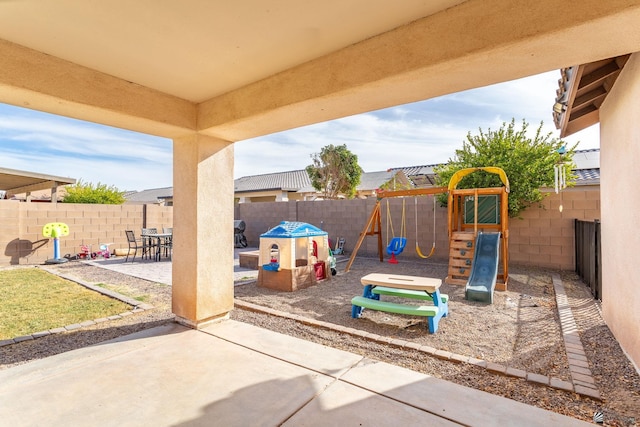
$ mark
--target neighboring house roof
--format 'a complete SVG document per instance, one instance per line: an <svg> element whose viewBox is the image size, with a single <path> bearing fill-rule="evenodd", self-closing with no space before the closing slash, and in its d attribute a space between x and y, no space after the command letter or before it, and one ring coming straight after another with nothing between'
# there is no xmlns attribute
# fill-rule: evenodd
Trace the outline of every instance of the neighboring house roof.
<svg viewBox="0 0 640 427"><path fill-rule="evenodd" d="M361 175L361 182L356 188L356 192L360 193L373 192L376 190L381 188L391 181L395 177L397 180L398 187L405 188L410 182L405 175L398 175L403 173L401 170L387 170L389 171L366 172ZM314 193L316 191L311 184L297 191L300 193Z"/></svg>
<svg viewBox="0 0 640 427"><path fill-rule="evenodd" d="M599 169L600 165L600 149L589 149L587 150L576 150L573 156L573 161L576 165L575 170L590 169Z"/></svg>
<svg viewBox="0 0 640 427"><path fill-rule="evenodd" d="M310 178L305 170L297 170L295 171L283 172L241 177L234 181L234 189L235 193L275 190L290 191L297 191L303 188L312 187Z"/></svg>
<svg viewBox="0 0 640 427"><path fill-rule="evenodd" d="M235 193L278 190L287 191L295 191L299 193L316 193L306 170L293 171L252 176L248 176L236 179L234 183ZM372 191L379 188L391 180L398 174L399 170L388 170L390 171L371 172L362 174L360 183L357 188L357 191Z"/></svg>
<svg viewBox="0 0 640 427"><path fill-rule="evenodd" d="M588 185L599 184L600 174L600 149L588 149L584 150L575 150L573 160L576 165L574 172L578 177L576 181L576 185ZM442 164L434 164L432 165L414 166L391 169L394 170L402 170L416 187L432 186L436 186L434 168Z"/></svg>
<svg viewBox="0 0 640 427"><path fill-rule="evenodd" d="M396 172L388 170L390 171L380 171L378 172L362 173L360 183L355 190L360 191L375 190L390 181L394 176Z"/></svg>
<svg viewBox="0 0 640 427"><path fill-rule="evenodd" d="M596 185L600 183L600 168L594 168L592 169L582 169L574 170L574 172L578 177L576 180L576 185Z"/></svg>
<svg viewBox="0 0 640 427"><path fill-rule="evenodd" d="M248 176L236 179L234 183L235 193L243 193L278 190L302 193L316 193L305 170L294 171ZM394 168L384 171L362 173L361 182L357 188L357 192L375 191L391 181L395 176L398 180L398 187L411 183L418 187L431 186L435 185L435 176L434 169L438 164ZM576 165L574 172L578 176L576 185L592 185L599 184L600 176L600 149L589 149L587 150L577 150L574 154L573 160ZM173 199L173 187L166 187L133 192L125 193L126 201L132 203L159 203L164 199ZM398 176L399 172L405 176Z"/></svg>
<svg viewBox="0 0 640 427"><path fill-rule="evenodd" d="M600 149L590 149L588 150L578 150L574 153L573 160L576 166L573 171L577 176L576 185L596 185L600 183Z"/></svg>
<svg viewBox="0 0 640 427"><path fill-rule="evenodd" d="M172 198L173 196L173 187L165 187L163 188L151 189L143 190L143 191L127 193L124 195L127 202L134 203L160 203L163 199Z"/></svg>
<svg viewBox="0 0 640 427"><path fill-rule="evenodd" d="M436 186L435 179L434 167L439 165L433 164L432 165L412 166L408 167L394 168L391 170L401 170L415 186L419 187L430 186Z"/></svg>

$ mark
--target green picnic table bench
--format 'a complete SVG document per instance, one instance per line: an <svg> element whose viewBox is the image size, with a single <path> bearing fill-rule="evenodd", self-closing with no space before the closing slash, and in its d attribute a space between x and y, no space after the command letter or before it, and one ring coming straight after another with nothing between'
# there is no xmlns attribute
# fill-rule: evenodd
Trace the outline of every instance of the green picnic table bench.
<svg viewBox="0 0 640 427"><path fill-rule="evenodd" d="M360 318L364 308L393 313L427 317L430 334L437 331L440 318L448 316L448 295L440 293L441 279L412 276L372 273L360 278L364 287L363 296L357 296L352 299L352 318ZM394 296L433 302L433 305L415 305L390 302L380 300L380 295Z"/></svg>

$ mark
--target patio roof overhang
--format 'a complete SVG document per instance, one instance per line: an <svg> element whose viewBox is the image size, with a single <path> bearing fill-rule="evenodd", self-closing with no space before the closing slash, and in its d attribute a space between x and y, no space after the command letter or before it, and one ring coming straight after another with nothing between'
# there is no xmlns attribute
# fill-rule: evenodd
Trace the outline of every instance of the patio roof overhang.
<svg viewBox="0 0 640 427"><path fill-rule="evenodd" d="M0 102L175 139L197 133L233 142L297 127L510 80L640 50L640 5L621 0L603 2L591 0L573 9L570 17L557 13L556 1L523 2L442 0L430 1L351 0L304 3L286 0L275 6L254 0L246 2L157 2L153 0L94 2L63 0L52 2L0 2ZM348 26L338 17L348 17Z"/></svg>
<svg viewBox="0 0 640 427"><path fill-rule="evenodd" d="M232 254L214 250L233 241L229 223L233 217L233 142L289 129L489 85L566 67L640 51L640 0L585 0L571 7L571 13L558 13L558 0L432 0L363 0L307 2L292 0L269 2L250 0L240 2L127 0L95 1L59 0L54 2L0 1L0 102L160 136L172 138L176 197L176 251L172 306L178 321L195 328L225 317L233 307Z"/></svg>
<svg viewBox="0 0 640 427"><path fill-rule="evenodd" d="M562 69L555 101L553 108L553 117L556 128L560 130L560 137L564 138L599 122L599 108L605 100L631 54L627 54Z"/></svg>
<svg viewBox="0 0 640 427"><path fill-rule="evenodd" d="M59 186L77 183L76 179L36 173L5 168L0 168L0 190L6 191L7 198L17 194L27 193L36 191L56 189Z"/></svg>

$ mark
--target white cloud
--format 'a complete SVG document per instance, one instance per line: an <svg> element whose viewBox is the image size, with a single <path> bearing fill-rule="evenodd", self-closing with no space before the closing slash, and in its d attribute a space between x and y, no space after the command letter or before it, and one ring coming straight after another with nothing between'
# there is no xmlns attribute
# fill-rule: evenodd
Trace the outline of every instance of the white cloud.
<svg viewBox="0 0 640 427"><path fill-rule="evenodd" d="M529 123L529 131L534 132L542 121L544 134L550 132L554 138L560 136L554 125L551 111L559 74L555 71L526 78L378 111L358 115L249 140L236 144L235 177L300 169L310 164L310 155L328 144L346 144L350 151L358 155L359 162L365 171L379 171L394 167L411 166L445 162L455 154L455 150L460 148L468 133L477 133L478 129L496 129L515 118L518 127L523 119ZM580 140L580 149L600 147L597 127L592 127L567 139L569 143Z"/></svg>
<svg viewBox="0 0 640 427"><path fill-rule="evenodd" d="M89 182L113 185L122 190L172 186L172 144L170 140L33 111L5 106L0 106L0 147L2 154L0 165L10 168L79 179Z"/></svg>
<svg viewBox="0 0 640 427"><path fill-rule="evenodd" d="M352 116L235 143L235 177L303 169L311 163L311 155L328 144L345 145L358 156L360 165L369 172L398 167L446 162L462 145L468 132L476 133L480 129L495 129L514 118L518 125L524 118L533 132L542 120L546 131L558 138L558 133L553 124L551 113L559 72L550 72L535 76L378 111ZM61 176L79 178L89 182L100 182L123 189L142 189L172 186L172 144L169 140L0 104L0 166ZM598 126L593 126L566 139L571 144L580 139L580 148L599 148Z"/></svg>

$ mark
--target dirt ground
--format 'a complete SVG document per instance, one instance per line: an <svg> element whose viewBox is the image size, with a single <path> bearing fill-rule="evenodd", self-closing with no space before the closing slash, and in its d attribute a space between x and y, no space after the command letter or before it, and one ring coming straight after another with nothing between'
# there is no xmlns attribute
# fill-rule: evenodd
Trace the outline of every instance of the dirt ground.
<svg viewBox="0 0 640 427"><path fill-rule="evenodd" d="M561 276L596 384L603 400L595 400L570 392L555 389L521 379L498 374L477 366L439 359L411 349L384 344L325 328L320 328L282 317L236 308L230 315L234 319L421 372L440 378L590 422L596 410L604 412L605 426L635 426L640 416L640 377L605 324L587 288L574 273L511 266L509 288L507 292L496 292L493 305L464 301L463 287L443 285L442 292L450 296L450 315L440 321L438 333L431 335L422 318L365 310L361 319L351 319L351 298L362 293L361 277L374 271L445 278L447 265L430 262L401 262L397 265L381 263L376 259L358 258L349 273L344 273L344 264L338 264L338 275L313 287L293 292L279 292L257 287L255 281L234 288L237 299L310 318L371 332L378 335L420 343L436 348L566 380L570 379L560 329L551 277L555 273ZM62 334L53 335L4 347L0 352L0 370L33 360L94 344L172 321L170 287L82 263L69 263L58 268L64 272L87 282L112 284L130 296L143 296L155 309L121 319Z"/></svg>
<svg viewBox="0 0 640 427"><path fill-rule="evenodd" d="M335 332L312 330L307 326L265 315L238 310L233 313L235 318L275 330L411 368L428 374L589 421L597 410L605 412L605 425L634 426L640 414L640 378L604 323L588 289L574 273L519 267L511 267L508 291L495 293L493 304L465 301L463 286L442 284L441 292L449 295L449 316L440 320L438 332L430 335L424 318L367 310L358 320L351 317L351 298L362 293L361 277L372 272L414 275L445 279L448 265L439 263L410 261L397 264L381 263L377 259L357 258L349 273L341 272L345 264L338 264L338 274L316 286L292 292L280 292L257 286L255 282L236 287L236 298L247 302L392 338L400 339L567 381L571 381L556 305L551 273L560 275L572 307L582 307L573 313L603 402L494 373L463 364L446 362L404 349L367 342L356 337L345 337ZM392 297L382 297L389 302Z"/></svg>

